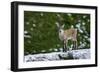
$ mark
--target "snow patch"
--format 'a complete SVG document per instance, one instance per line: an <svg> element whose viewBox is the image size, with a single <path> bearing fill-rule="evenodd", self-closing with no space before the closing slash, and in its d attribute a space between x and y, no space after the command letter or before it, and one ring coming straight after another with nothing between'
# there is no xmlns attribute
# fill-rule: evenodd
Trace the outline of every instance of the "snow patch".
<svg viewBox="0 0 100 73"><path fill-rule="evenodd" d="M36 24L33 24L33 27L36 27Z"/></svg>
<svg viewBox="0 0 100 73"><path fill-rule="evenodd" d="M26 22L26 25L29 25L29 22Z"/></svg>
<svg viewBox="0 0 100 73"><path fill-rule="evenodd" d="M66 14L69 16L72 16L72 14L70 13Z"/></svg>
<svg viewBox="0 0 100 73"><path fill-rule="evenodd" d="M25 38L31 38L31 36L29 35L24 35Z"/></svg>

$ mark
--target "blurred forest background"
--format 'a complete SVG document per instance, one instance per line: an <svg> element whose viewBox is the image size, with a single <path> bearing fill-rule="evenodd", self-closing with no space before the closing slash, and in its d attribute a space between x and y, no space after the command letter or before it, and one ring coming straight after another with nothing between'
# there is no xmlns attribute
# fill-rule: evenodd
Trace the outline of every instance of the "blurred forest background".
<svg viewBox="0 0 100 73"><path fill-rule="evenodd" d="M77 38L78 42L78 49L81 49L90 48L90 14L85 14L69 13L61 13L45 12L38 12L28 11L24 11L24 53L25 55L28 54L45 53L51 52L60 51L60 49L62 46L62 44L60 40L59 39L58 32L56 24L58 23L62 25L64 24L65 25L64 29L70 29L71 27L76 28L77 28L78 32ZM71 47L72 42L69 39L68 46L70 49Z"/></svg>

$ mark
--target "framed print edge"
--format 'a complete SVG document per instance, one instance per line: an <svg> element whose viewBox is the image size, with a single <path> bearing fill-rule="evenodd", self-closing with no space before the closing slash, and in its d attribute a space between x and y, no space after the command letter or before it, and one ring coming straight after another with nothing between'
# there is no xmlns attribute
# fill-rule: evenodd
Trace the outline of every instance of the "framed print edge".
<svg viewBox="0 0 100 73"><path fill-rule="evenodd" d="M18 8L17 3L13 2L11 4L11 70L13 71L17 71L18 69L18 10L17 12Z"/></svg>
<svg viewBox="0 0 100 73"><path fill-rule="evenodd" d="M97 39L97 7L95 6L89 6L75 5L69 5L65 4L67 5L61 4L56 4L42 3L27 2L17 2L15 1L11 3L11 70L14 71L24 71L39 70L43 70L58 69L73 68L89 67L92 67L97 66L98 62L97 64L97 43L98 45L97 41L98 37ZM18 60L19 62L18 57L18 45L19 47L18 42L18 38L19 40L18 35L18 5L30 5L43 6L58 7L64 7L79 8L94 9L95 9L95 32L96 30L95 35L95 64L89 64L83 65L79 65L65 66L67 65L63 66L59 66L45 67L30 68L19 68L18 65Z"/></svg>
<svg viewBox="0 0 100 73"><path fill-rule="evenodd" d="M96 40L95 43L96 44L95 47L96 48L95 51L96 52L95 59L95 65L98 66L98 7L95 7L95 32L96 30L95 37L96 37L95 40Z"/></svg>

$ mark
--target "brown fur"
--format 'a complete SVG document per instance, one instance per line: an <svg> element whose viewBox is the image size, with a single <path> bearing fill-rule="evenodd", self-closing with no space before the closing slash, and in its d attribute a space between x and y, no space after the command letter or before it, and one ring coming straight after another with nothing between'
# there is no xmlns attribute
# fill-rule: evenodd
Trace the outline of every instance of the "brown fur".
<svg viewBox="0 0 100 73"><path fill-rule="evenodd" d="M72 39L73 41L77 40L77 29L71 28L72 29L64 30L64 36L66 36L66 39Z"/></svg>

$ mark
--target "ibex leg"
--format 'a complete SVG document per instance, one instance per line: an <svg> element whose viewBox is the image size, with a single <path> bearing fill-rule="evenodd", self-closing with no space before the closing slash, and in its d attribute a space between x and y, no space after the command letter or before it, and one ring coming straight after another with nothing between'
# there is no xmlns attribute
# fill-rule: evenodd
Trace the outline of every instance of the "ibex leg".
<svg viewBox="0 0 100 73"><path fill-rule="evenodd" d="M64 47L64 52L67 52L68 48L67 47L67 43L68 42L64 41L65 49Z"/></svg>
<svg viewBox="0 0 100 73"><path fill-rule="evenodd" d="M64 40L63 43L63 53L65 48Z"/></svg>
<svg viewBox="0 0 100 73"><path fill-rule="evenodd" d="M77 51L77 39L75 42L75 48Z"/></svg>
<svg viewBox="0 0 100 73"><path fill-rule="evenodd" d="M77 48L77 41L73 41L73 50L76 50Z"/></svg>
<svg viewBox="0 0 100 73"><path fill-rule="evenodd" d="M67 42L65 41L63 41L63 52L67 52Z"/></svg>
<svg viewBox="0 0 100 73"><path fill-rule="evenodd" d="M73 41L73 51L75 48L75 41Z"/></svg>

